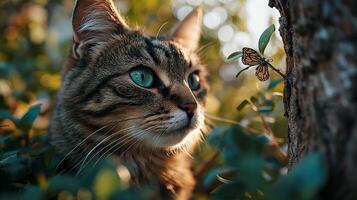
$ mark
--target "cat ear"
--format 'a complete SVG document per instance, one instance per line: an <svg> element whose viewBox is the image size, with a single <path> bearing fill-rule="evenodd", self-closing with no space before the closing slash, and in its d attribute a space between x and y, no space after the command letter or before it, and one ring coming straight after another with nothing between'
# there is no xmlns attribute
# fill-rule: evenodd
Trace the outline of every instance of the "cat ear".
<svg viewBox="0 0 357 200"><path fill-rule="evenodd" d="M179 43L180 44L184 47L192 51L196 50L199 44L199 42L201 34L201 29L203 10L202 6L198 6L190 13L176 26L172 32L169 37L169 39Z"/></svg>
<svg viewBox="0 0 357 200"><path fill-rule="evenodd" d="M77 59L83 56L86 51L92 50L97 45L101 42L105 42L113 33L117 33L124 32L129 29L123 18L119 14L112 0L76 0L75 6L73 11L72 24L74 34L73 39L73 54Z"/></svg>

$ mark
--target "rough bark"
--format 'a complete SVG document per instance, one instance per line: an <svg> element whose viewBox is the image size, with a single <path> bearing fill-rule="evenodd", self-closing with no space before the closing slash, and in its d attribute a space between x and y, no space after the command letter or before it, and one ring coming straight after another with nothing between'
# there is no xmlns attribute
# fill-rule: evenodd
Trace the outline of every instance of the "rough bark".
<svg viewBox="0 0 357 200"><path fill-rule="evenodd" d="M287 81L285 81L284 100L286 115L288 119L289 169L305 155L312 151L321 151L325 156L328 169L328 180L324 189L321 193L321 199L357 199L357 0L270 0L269 6L277 8L281 14L279 31L282 36L287 57Z"/></svg>

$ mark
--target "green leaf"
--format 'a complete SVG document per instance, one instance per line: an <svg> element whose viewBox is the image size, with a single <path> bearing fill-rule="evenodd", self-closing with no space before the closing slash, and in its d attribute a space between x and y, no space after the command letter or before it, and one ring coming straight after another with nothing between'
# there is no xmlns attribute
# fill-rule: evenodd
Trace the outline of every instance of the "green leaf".
<svg viewBox="0 0 357 200"><path fill-rule="evenodd" d="M208 135L207 140L209 144L218 149L223 149L224 145L224 141L223 138L225 134L225 132L230 128L228 127L218 127L215 129Z"/></svg>
<svg viewBox="0 0 357 200"><path fill-rule="evenodd" d="M8 152L7 155L3 155L1 159L0 171L4 172L14 180L21 180L25 177L31 173L31 159L28 157L22 157L18 156L16 150L12 151L14 152Z"/></svg>
<svg viewBox="0 0 357 200"><path fill-rule="evenodd" d="M50 179L49 184L48 190L51 195L55 195L61 192L62 191L68 191L74 193L78 190L80 189L81 185L80 180L79 180L74 177L67 175L56 175Z"/></svg>
<svg viewBox="0 0 357 200"><path fill-rule="evenodd" d="M263 113L268 113L272 112L273 108L272 106L262 106L258 108L258 112Z"/></svg>
<svg viewBox="0 0 357 200"><path fill-rule="evenodd" d="M204 187L209 188L209 187L217 178L217 176L223 173L231 172L233 169L231 167L225 166L220 166L218 167L217 167L208 171L203 179L202 184Z"/></svg>
<svg viewBox="0 0 357 200"><path fill-rule="evenodd" d="M270 142L270 138L265 134L260 134L262 135L258 135L257 137L260 142L265 145L266 145Z"/></svg>
<svg viewBox="0 0 357 200"><path fill-rule="evenodd" d="M251 102L255 105L257 105L258 101L259 100L255 97L253 95L250 99Z"/></svg>
<svg viewBox="0 0 357 200"><path fill-rule="evenodd" d="M262 34L259 39L259 43L258 44L260 53L263 54L264 54L265 49L268 44L271 37L275 30L275 27L273 23L272 25L267 28Z"/></svg>
<svg viewBox="0 0 357 200"><path fill-rule="evenodd" d="M28 111L26 113L21 119L21 123L24 127L29 128L31 128L33 124L33 123L39 114L40 114L41 106L42 105L38 104L37 105L30 107Z"/></svg>
<svg viewBox="0 0 357 200"><path fill-rule="evenodd" d="M12 113L7 112L9 111L4 110L0 110L0 119L10 119L11 120L13 118L11 114Z"/></svg>
<svg viewBox="0 0 357 200"><path fill-rule="evenodd" d="M238 105L237 110L240 111L247 105L250 103L246 100L245 100L243 101Z"/></svg>
<svg viewBox="0 0 357 200"><path fill-rule="evenodd" d="M253 135L247 134L243 128L239 126L234 126L229 129L226 132L224 136L225 148L224 147L223 157L225 161L225 164L229 166L236 167L242 165L243 160L239 160L246 155L250 156L253 155L261 155L263 151L264 147L264 143L257 136Z"/></svg>
<svg viewBox="0 0 357 200"><path fill-rule="evenodd" d="M252 153L261 154L263 150L264 146L264 143L259 139L257 135L248 134L242 127L238 126L233 126L231 132L228 132L228 137L229 135L234 136L229 139L233 141L234 141L236 146L245 153ZM230 141L228 140L225 142L227 143Z"/></svg>
<svg viewBox="0 0 357 200"><path fill-rule="evenodd" d="M220 186L213 191L213 198L214 200L231 199L236 199L241 198L244 196L245 190L244 185L240 182L234 182L232 183L224 184Z"/></svg>
<svg viewBox="0 0 357 200"><path fill-rule="evenodd" d="M327 176L327 171L322 154L316 152L308 155L299 162L292 170L288 175L280 178L273 187L273 191L267 196L271 197L266 199L281 199L304 200L308 200L312 199L317 194L319 190L323 185L326 180Z"/></svg>
<svg viewBox="0 0 357 200"><path fill-rule="evenodd" d="M12 135L10 134L6 135L2 135L0 138L0 145L4 145L8 142L9 142L10 139L11 141ZM1 158L3 156L1 155L0 155Z"/></svg>
<svg viewBox="0 0 357 200"><path fill-rule="evenodd" d="M22 198L19 198L24 200L39 199L43 199L42 196L43 196L43 192L42 192L40 187L31 185L27 185L24 190L20 196Z"/></svg>
<svg viewBox="0 0 357 200"><path fill-rule="evenodd" d="M238 164L239 174L239 180L243 182L246 188L247 193L248 192L252 192L261 187L262 185L263 178L261 174L263 170L263 166L264 162L262 154L251 152L244 152L239 155L238 160L239 166Z"/></svg>
<svg viewBox="0 0 357 200"><path fill-rule="evenodd" d="M283 79L274 79L276 80L272 80L269 82L268 89L269 90L271 90L275 88L278 84L282 82Z"/></svg>
<svg viewBox="0 0 357 200"><path fill-rule="evenodd" d="M11 120L17 127L19 123L19 119L11 115L11 113L5 110L0 110L0 119L6 119Z"/></svg>
<svg viewBox="0 0 357 200"><path fill-rule="evenodd" d="M20 151L18 150L13 150L5 152L0 155L0 160L2 160L15 155Z"/></svg>
<svg viewBox="0 0 357 200"><path fill-rule="evenodd" d="M238 52L235 52L229 55L227 58L228 61L238 61L241 56L242 58L243 53L240 51L236 51Z"/></svg>
<svg viewBox="0 0 357 200"><path fill-rule="evenodd" d="M263 113L269 113L273 111L275 106L275 102L271 100L266 100L261 104L262 105L258 107L258 112Z"/></svg>

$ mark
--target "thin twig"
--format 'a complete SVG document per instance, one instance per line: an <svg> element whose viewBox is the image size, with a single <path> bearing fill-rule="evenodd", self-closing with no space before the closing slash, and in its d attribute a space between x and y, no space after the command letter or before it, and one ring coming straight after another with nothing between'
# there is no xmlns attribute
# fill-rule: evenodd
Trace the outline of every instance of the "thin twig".
<svg viewBox="0 0 357 200"><path fill-rule="evenodd" d="M259 133L259 131L251 127L249 127L238 122L233 120L223 118L212 115L206 113L205 116L209 119L218 121L228 123L235 125L238 125L244 128L248 131L252 133Z"/></svg>
<svg viewBox="0 0 357 200"><path fill-rule="evenodd" d="M279 70L274 67L274 66L269 63L268 62L268 66L276 72L286 80L286 76Z"/></svg>
<svg viewBox="0 0 357 200"><path fill-rule="evenodd" d="M194 175L196 180L200 180L213 165L214 167L215 161L215 160L219 155L219 151L215 150L203 164L201 165L200 166L196 171Z"/></svg>
<svg viewBox="0 0 357 200"><path fill-rule="evenodd" d="M223 117L219 117L206 113L205 112L205 116L209 118L210 119L219 121L228 123L236 125L240 125L242 124L234 120L222 118Z"/></svg>
<svg viewBox="0 0 357 200"><path fill-rule="evenodd" d="M258 115L261 119L263 126L264 131L268 137L269 139L269 143L267 146L267 150L268 154L274 155L275 157L281 165L285 166L287 163L288 162L288 158L285 152L282 151L270 127L266 121L264 116L259 112L257 112ZM257 111L257 107L253 104L251 103L250 105L254 111Z"/></svg>
<svg viewBox="0 0 357 200"><path fill-rule="evenodd" d="M249 66L245 68L238 72L238 75L237 73L236 77L237 79L239 75L244 71L249 69L250 68L254 66Z"/></svg>

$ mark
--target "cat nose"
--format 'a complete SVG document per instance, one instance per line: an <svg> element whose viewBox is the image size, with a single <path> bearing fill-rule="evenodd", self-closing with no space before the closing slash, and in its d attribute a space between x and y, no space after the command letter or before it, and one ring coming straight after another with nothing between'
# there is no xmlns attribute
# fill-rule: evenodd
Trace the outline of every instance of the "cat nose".
<svg viewBox="0 0 357 200"><path fill-rule="evenodd" d="M185 111L190 121L194 115L197 108L197 103L195 102L189 102L187 103L186 103L179 105L179 108Z"/></svg>
<svg viewBox="0 0 357 200"><path fill-rule="evenodd" d="M169 99L171 101L180 109L186 112L186 114L189 120L191 120L193 117L197 109L197 105L198 106L193 93L185 86L178 84L180 85L174 85L170 88Z"/></svg>

